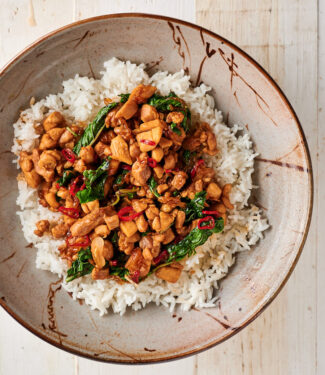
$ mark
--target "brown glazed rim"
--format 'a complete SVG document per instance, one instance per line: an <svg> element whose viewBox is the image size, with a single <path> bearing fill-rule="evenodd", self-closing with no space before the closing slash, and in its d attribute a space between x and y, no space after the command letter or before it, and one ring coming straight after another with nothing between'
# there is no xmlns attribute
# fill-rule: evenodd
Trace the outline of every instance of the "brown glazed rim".
<svg viewBox="0 0 325 375"><path fill-rule="evenodd" d="M163 362L182 358L199 353L216 345L224 341L240 331L260 315L279 293L287 282L297 263L305 243L309 229L311 220L313 204L313 192L314 188L312 167L310 155L303 129L295 112L285 95L277 84L265 70L252 58L248 54L228 40L204 28L189 22L169 17L142 13L121 13L119 14L110 14L89 18L72 23L55 30L38 39L24 49L7 63L0 71L0 77L18 60L28 52L47 39L63 31L76 26L101 20L117 18L147 18L173 22L186 26L199 31L203 31L210 36L222 42L235 50L258 69L261 74L270 82L285 103L288 109L295 121L306 151L308 169L309 173L309 193L310 197L308 211L308 217L303 236L298 252L286 276L278 288L274 293L259 309L253 316L248 319L237 329L230 332L220 340L210 343L199 349L194 349L182 354L155 359L147 359L135 361L131 360L109 360L92 356L58 343L49 337L38 331L28 324L17 314L0 298L0 304L18 323L40 338L49 343L72 354L101 362L121 364L146 364Z"/></svg>

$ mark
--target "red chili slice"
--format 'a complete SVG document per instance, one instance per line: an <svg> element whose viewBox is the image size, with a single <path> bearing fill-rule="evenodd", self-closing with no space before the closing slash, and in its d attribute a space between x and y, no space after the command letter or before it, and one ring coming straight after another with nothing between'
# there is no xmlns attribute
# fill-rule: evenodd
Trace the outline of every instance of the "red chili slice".
<svg viewBox="0 0 325 375"><path fill-rule="evenodd" d="M170 169L165 169L165 172L168 173L172 173L172 170Z"/></svg>
<svg viewBox="0 0 325 375"><path fill-rule="evenodd" d="M220 216L221 216L219 212L217 211L215 211L203 210L202 213L208 215L215 215L219 217Z"/></svg>
<svg viewBox="0 0 325 375"><path fill-rule="evenodd" d="M204 164L204 160L203 159L199 159L193 168L191 172L191 178L193 179L196 174L197 170L200 165Z"/></svg>
<svg viewBox="0 0 325 375"><path fill-rule="evenodd" d="M117 266L118 262L117 260L111 260L110 262L109 260L109 264L112 266Z"/></svg>
<svg viewBox="0 0 325 375"><path fill-rule="evenodd" d="M154 159L149 157L147 160L147 163L149 167L154 168L157 166L157 161Z"/></svg>
<svg viewBox="0 0 325 375"><path fill-rule="evenodd" d="M141 215L143 212L144 211L138 212L140 213L135 212L131 206L127 206L125 207L124 207L117 213L120 220L123 221L130 221ZM131 214L127 216L126 216L127 214Z"/></svg>
<svg viewBox="0 0 325 375"><path fill-rule="evenodd" d="M66 243L68 247L88 247L90 244L90 239L88 235L86 235L81 238L85 241L77 242L70 243L71 238L75 238L76 237L70 236L66 238Z"/></svg>
<svg viewBox="0 0 325 375"><path fill-rule="evenodd" d="M211 216L207 216L203 218L201 218L198 222L198 228L202 230L203 229L213 229L215 224L215 221L213 217ZM208 222L208 224L202 226L202 225L200 224Z"/></svg>
<svg viewBox="0 0 325 375"><path fill-rule="evenodd" d="M153 262L154 265L156 265L163 262L168 259L169 254L167 250L165 250L161 252L157 257L153 258L152 262Z"/></svg>
<svg viewBox="0 0 325 375"><path fill-rule="evenodd" d="M131 280L136 283L139 283L140 271L137 270L137 271L132 272L130 275Z"/></svg>
<svg viewBox="0 0 325 375"><path fill-rule="evenodd" d="M72 163L76 160L76 156L73 152L72 150L65 148L67 149L63 149L62 152L61 151L63 157L68 161Z"/></svg>
<svg viewBox="0 0 325 375"><path fill-rule="evenodd" d="M76 208L70 208L62 206L60 206L58 210L65 215L75 219L79 218L80 214L79 210Z"/></svg>
<svg viewBox="0 0 325 375"><path fill-rule="evenodd" d="M59 190L60 188L60 184L58 183L56 183L56 189Z"/></svg>
<svg viewBox="0 0 325 375"><path fill-rule="evenodd" d="M82 176L78 176L72 183L70 186L69 191L69 193L73 196L75 196L78 191L84 190L86 186L83 180L83 178Z"/></svg>
<svg viewBox="0 0 325 375"><path fill-rule="evenodd" d="M146 139L141 139L140 142L146 144L146 145L155 146L156 144L154 141Z"/></svg>
<svg viewBox="0 0 325 375"><path fill-rule="evenodd" d="M131 169L131 166L127 165L123 165L122 168L122 169L126 170L131 171L132 167Z"/></svg>

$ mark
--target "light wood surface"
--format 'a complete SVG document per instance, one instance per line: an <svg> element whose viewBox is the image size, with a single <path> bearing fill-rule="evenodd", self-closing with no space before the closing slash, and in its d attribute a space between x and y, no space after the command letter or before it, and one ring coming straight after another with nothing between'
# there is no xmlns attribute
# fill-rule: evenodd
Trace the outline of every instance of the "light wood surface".
<svg viewBox="0 0 325 375"><path fill-rule="evenodd" d="M325 243L325 233L322 220L325 207L325 109L322 104L325 100L325 1L308 0L113 0L1 0L0 17L0 65L4 64L25 46L46 33L73 21L101 14L123 12L140 12L162 14L195 22L220 34L244 49L272 74L293 105L303 126L311 151L314 171L315 193L313 222L306 245L298 265L286 286L269 308L247 328L231 339L215 348L195 356L174 362L156 365L134 367L102 364L74 356L59 350L43 342L23 328L1 309L0 314L0 375L17 374L32 374L36 375L69 374L77 375L128 374L179 374L220 375L235 374L325 374L325 307L323 290L325 279L325 254L322 247Z"/></svg>

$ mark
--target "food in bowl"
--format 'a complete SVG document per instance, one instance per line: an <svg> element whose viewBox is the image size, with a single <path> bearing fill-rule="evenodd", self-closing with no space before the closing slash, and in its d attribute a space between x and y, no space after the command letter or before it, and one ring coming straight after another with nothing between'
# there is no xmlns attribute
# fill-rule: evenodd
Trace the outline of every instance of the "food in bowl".
<svg viewBox="0 0 325 375"><path fill-rule="evenodd" d="M215 110L213 98L207 94L209 88L203 84L194 88L183 71L173 74L158 72L149 78L144 66L120 61L114 58L106 62L101 80L78 76L63 83L64 91L36 102L32 100L30 108L22 112L16 124L13 151L22 170L18 177L20 216L25 237L37 247L36 266L63 276L63 287L76 298L82 298L93 308L97 308L103 315L110 306L116 313L124 313L128 305L137 310L152 302L167 306L172 310L178 303L184 309L213 306L217 298L214 291L218 280L226 275L237 251L248 250L262 237L262 233L268 226L261 210L248 202L252 186L251 176L254 170L254 151L246 129L237 125L230 128L223 123L221 113Z"/></svg>

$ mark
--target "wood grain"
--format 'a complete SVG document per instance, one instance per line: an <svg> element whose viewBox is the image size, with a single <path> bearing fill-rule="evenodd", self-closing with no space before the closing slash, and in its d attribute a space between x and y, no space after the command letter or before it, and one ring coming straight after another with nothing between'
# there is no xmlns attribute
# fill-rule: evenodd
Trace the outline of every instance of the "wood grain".
<svg viewBox="0 0 325 375"><path fill-rule="evenodd" d="M140 12L162 14L195 22L220 34L242 47L268 70L285 92L297 112L305 131L312 154L315 183L314 219L308 240L297 267L285 288L267 310L245 330L220 346L193 357L165 364L134 367L102 364L73 356L48 345L21 327L1 309L0 314L0 374L72 374L76 375L93 374L173 374L223 375L232 374L325 374L325 359L323 353L325 346L325 305L323 295L325 272L325 255L321 245L325 243L325 236L321 214L325 208L325 126L318 125L325 122L325 64L325 3L314 0L91 0L2 0L0 16L0 64L2 65L29 43L48 32L72 21L106 13L129 12Z"/></svg>
<svg viewBox="0 0 325 375"><path fill-rule="evenodd" d="M311 151L317 150L317 1L245 1L239 0L219 1L200 0L196 2L197 12L197 23L205 26L229 39L249 53L268 70L283 89L296 110L305 131ZM316 374L316 252L317 246L316 227L313 223L308 240L298 265L287 285L270 307L252 324L244 331L219 347L200 355L198 359L198 369L207 368L201 374L208 374L211 367L217 366L219 374ZM318 176L315 152L312 152L315 171L315 183ZM229 367L230 358L234 359Z"/></svg>

